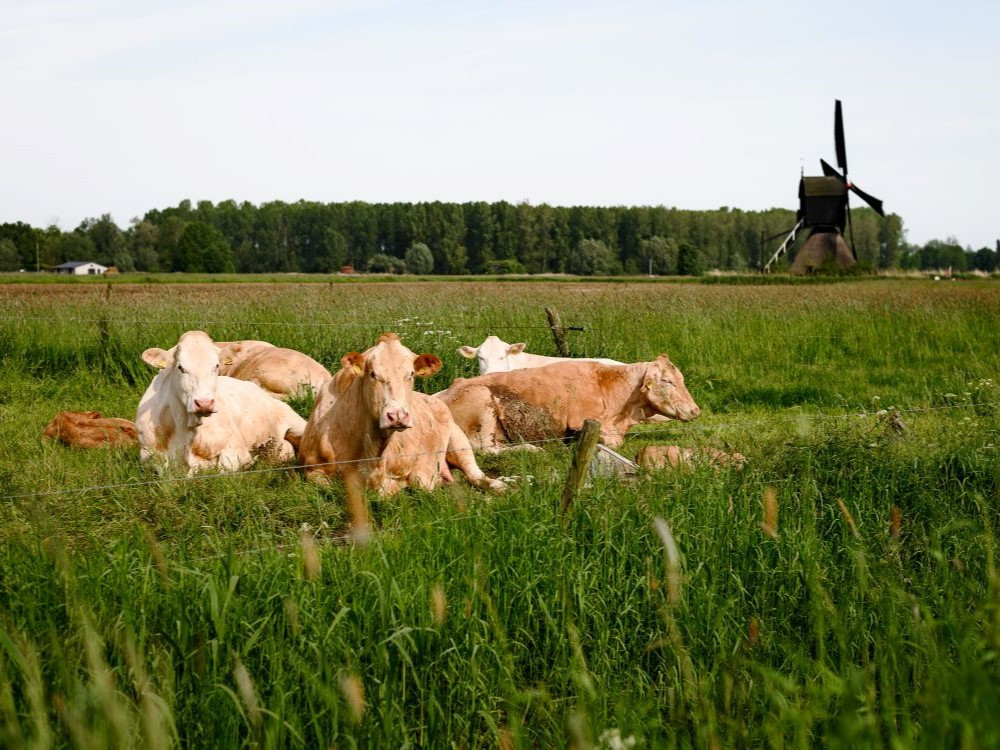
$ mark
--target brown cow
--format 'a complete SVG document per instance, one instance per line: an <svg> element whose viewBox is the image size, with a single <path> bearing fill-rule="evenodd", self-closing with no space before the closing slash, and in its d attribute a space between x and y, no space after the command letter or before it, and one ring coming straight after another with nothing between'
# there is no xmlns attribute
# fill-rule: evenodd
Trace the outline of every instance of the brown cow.
<svg viewBox="0 0 1000 750"><path fill-rule="evenodd" d="M737 452L730 454L711 447L685 448L674 445L649 445L640 449L636 457L636 462L645 469L682 468L692 467L701 464L710 464L720 467L732 466L737 469L743 468L746 463L746 457Z"/></svg>
<svg viewBox="0 0 1000 750"><path fill-rule="evenodd" d="M448 389L435 395L446 403L456 421L477 450L495 452L519 441L529 442L562 437L581 428L587 418L602 422L601 441L611 447L620 445L629 427L656 414L686 422L696 419L701 411L685 387L682 374L664 354L654 361L622 365L608 365L592 362L559 362L540 368L493 373L468 379L456 379Z"/></svg>
<svg viewBox="0 0 1000 750"><path fill-rule="evenodd" d="M105 418L97 411L75 412L64 412L57 414L44 430L43 436L57 440L68 446L83 448L93 448L105 445L128 445L139 444L135 424L129 420L118 418Z"/></svg>
<svg viewBox="0 0 1000 750"><path fill-rule="evenodd" d="M277 347L265 341L253 340L216 342L215 346L220 349L220 375L227 376L256 383L272 396L284 400L304 388L310 389L315 396L331 376L328 370L315 360L303 353L289 348Z"/></svg>
<svg viewBox="0 0 1000 750"><path fill-rule="evenodd" d="M504 490L504 484L485 475L475 461L469 441L456 425L444 403L430 396L413 391L413 376L425 377L435 373L441 366L440 358L430 354L416 355L402 344L396 334L383 334L373 347L363 353L351 352L342 359L342 368L321 392L300 442L299 459L311 479L324 482L328 476L338 474L346 477L364 472L368 485L384 495L390 495L407 486L434 489L442 479L450 479L448 462L460 468L473 485L482 489Z"/></svg>

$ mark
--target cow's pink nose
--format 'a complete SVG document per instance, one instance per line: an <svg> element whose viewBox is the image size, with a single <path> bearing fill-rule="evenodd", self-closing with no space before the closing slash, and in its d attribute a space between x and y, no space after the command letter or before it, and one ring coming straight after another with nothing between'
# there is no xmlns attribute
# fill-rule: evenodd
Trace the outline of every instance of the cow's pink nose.
<svg viewBox="0 0 1000 750"><path fill-rule="evenodd" d="M412 427L412 418L408 411L401 408L396 408L385 411L383 426L390 429L404 429Z"/></svg>
<svg viewBox="0 0 1000 750"><path fill-rule="evenodd" d="M197 413L214 413L214 398L211 399L195 399L194 404Z"/></svg>

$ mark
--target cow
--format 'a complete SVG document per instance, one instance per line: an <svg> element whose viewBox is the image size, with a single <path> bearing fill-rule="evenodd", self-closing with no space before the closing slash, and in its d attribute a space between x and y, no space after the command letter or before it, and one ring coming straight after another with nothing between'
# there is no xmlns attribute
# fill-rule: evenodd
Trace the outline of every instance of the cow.
<svg viewBox="0 0 1000 750"><path fill-rule="evenodd" d="M467 379L456 379L448 389L435 395L447 404L455 420L478 451L498 452L519 441L527 443L566 436L580 429L587 418L601 421L601 442L612 448L621 444L628 429L655 414L686 422L696 419L701 411L685 387L682 373L664 354L654 361L620 365L575 361L554 363L541 368L492 373Z"/></svg>
<svg viewBox="0 0 1000 750"><path fill-rule="evenodd" d="M506 484L485 475L476 463L468 438L455 424L444 402L413 390L414 377L427 377L440 370L441 360L433 354L415 354L403 345L395 333L381 335L375 345L362 353L352 352L342 357L342 366L320 393L300 443L299 460L309 478L321 483L338 474L348 480L363 473L367 485L387 497L407 486L433 490L442 479L450 481L449 463L461 469L470 483L481 489L504 491Z"/></svg>
<svg viewBox="0 0 1000 750"><path fill-rule="evenodd" d="M58 413L44 430L43 436L60 442L70 447L87 448L94 448L106 445L136 445L138 440L135 424L129 420L118 418L105 418L97 411L74 412L64 411Z"/></svg>
<svg viewBox="0 0 1000 750"><path fill-rule="evenodd" d="M703 464L712 465L716 468L732 466L737 469L742 469L746 464L746 459L744 455L737 452L727 453L711 447L682 448L675 445L648 445L640 449L636 457L636 463L646 469L687 468Z"/></svg>
<svg viewBox="0 0 1000 750"><path fill-rule="evenodd" d="M274 346L268 342L256 340L244 340L228 342L218 342L214 345L220 349L220 375L232 377L256 383L272 396L284 400L306 388L315 396L331 376L330 372L317 361L305 354L292 349Z"/></svg>
<svg viewBox="0 0 1000 750"><path fill-rule="evenodd" d="M189 476L203 469L217 468L223 471L235 471L250 465L259 457L268 455L284 462L295 459L295 448L307 422L286 404L273 398L255 383L220 375L220 352L207 334L201 331L187 331L172 349L150 348L143 352L142 360L159 370L140 401L135 421L140 447L140 461L153 463L160 470L172 466L187 466Z"/></svg>
<svg viewBox="0 0 1000 750"><path fill-rule="evenodd" d="M524 352L526 345L522 342L509 344L492 335L486 338L477 349L466 345L458 348L458 352L466 358L478 360L480 376L491 373L542 367L556 362L573 361L588 361L606 364L624 364L615 360L598 358L572 358L538 355Z"/></svg>

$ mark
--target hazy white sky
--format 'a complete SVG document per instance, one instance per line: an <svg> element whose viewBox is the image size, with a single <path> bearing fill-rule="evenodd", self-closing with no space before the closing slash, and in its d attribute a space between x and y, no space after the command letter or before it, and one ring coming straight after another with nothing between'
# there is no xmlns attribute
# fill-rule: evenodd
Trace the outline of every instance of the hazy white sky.
<svg viewBox="0 0 1000 750"><path fill-rule="evenodd" d="M796 207L799 170L820 175L819 157L834 163L833 99L843 99L850 177L902 217L911 243L954 235L963 245L992 247L1000 234L1000 2L669 2L342 0L171 0L0 0L0 219L72 229L84 218L110 213L122 228L149 209L176 205L180 200L295 201L524 201L557 205L668 205L685 209Z"/></svg>

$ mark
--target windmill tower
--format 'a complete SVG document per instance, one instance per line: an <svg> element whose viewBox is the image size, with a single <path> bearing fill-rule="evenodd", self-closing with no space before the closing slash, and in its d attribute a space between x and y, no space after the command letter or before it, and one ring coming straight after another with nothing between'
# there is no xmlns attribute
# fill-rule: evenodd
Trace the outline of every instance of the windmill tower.
<svg viewBox="0 0 1000 750"><path fill-rule="evenodd" d="M866 193L848 180L847 162L841 101L835 100L835 144L838 166L842 173L821 159L823 176L801 176L799 186L799 206L795 225L762 269L766 273L770 272L772 265L789 250L799 232L808 229L811 233L796 255L790 269L791 273L801 275L815 271L831 258L844 269L850 268L857 260L853 247L853 237L849 248L844 237L845 227L851 235L849 192L854 192L880 215L884 216L882 201Z"/></svg>

